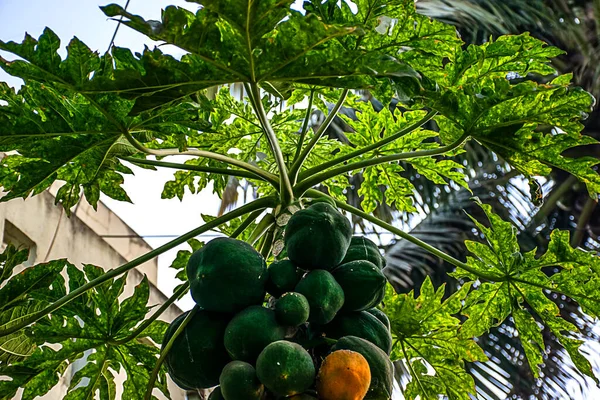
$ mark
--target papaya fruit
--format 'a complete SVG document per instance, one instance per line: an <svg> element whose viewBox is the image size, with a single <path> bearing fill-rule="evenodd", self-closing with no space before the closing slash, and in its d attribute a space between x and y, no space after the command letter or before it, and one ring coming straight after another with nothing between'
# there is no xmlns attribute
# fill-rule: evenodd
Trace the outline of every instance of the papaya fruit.
<svg viewBox="0 0 600 400"><path fill-rule="evenodd" d="M259 356L256 363L256 369L259 380L265 385L268 390L280 396L291 396L305 392L314 382L316 371L310 354L300 345L285 340L281 340L270 344L266 346Z"/></svg>
<svg viewBox="0 0 600 400"><path fill-rule="evenodd" d="M234 313L252 305L262 304L266 292L265 288L268 276L265 260L251 245L239 240L227 238L218 238L212 240L191 255L186 268L187 275L190 282L190 288L193 299L203 310L227 313Z"/></svg>
<svg viewBox="0 0 600 400"><path fill-rule="evenodd" d="M387 327L388 331L392 330L391 329L391 324L389 319L385 313L381 310L377 308L372 308L365 310L366 311L373 315L381 322Z"/></svg>
<svg viewBox="0 0 600 400"><path fill-rule="evenodd" d="M371 382L367 393L364 399L373 400L388 400L392 397L394 373L393 365L387 354L370 342L364 339L354 336L346 336L339 339L332 347L332 351L343 350L350 350L361 354L368 362L371 374Z"/></svg>
<svg viewBox="0 0 600 400"><path fill-rule="evenodd" d="M352 228L349 220L335 208L326 202L319 202L292 215L286 226L284 234L284 241L289 259L301 268L310 270L319 269L331 269L340 263L344 257L349 246L352 233Z"/></svg>
<svg viewBox="0 0 600 400"><path fill-rule="evenodd" d="M305 272L298 268L288 259L273 262L268 268L268 277L266 285L266 291L274 297L278 297L287 292L293 291L295 287L302 277Z"/></svg>
<svg viewBox="0 0 600 400"><path fill-rule="evenodd" d="M308 321L320 324L325 324L331 321L342 307L344 303L344 291L330 272L323 270L314 270L305 275L295 288L295 291L305 296L310 306L310 312Z"/></svg>
<svg viewBox="0 0 600 400"><path fill-rule="evenodd" d="M346 336L356 336L364 339L372 343L389 355L391 351L392 343L392 338L390 333L386 327L373 315L365 311L355 312L339 314L328 324L324 325L322 328L326 337L337 339Z"/></svg>
<svg viewBox="0 0 600 400"><path fill-rule="evenodd" d="M231 360L225 348L223 339L229 320L227 315L201 310L198 310L181 333L175 340L165 360L165 364L170 375L175 383L185 390L210 388L218 384L221 370ZM175 319L168 328L162 342L164 348L183 321L189 312L186 312Z"/></svg>
<svg viewBox="0 0 600 400"><path fill-rule="evenodd" d="M258 380L255 369L251 364L241 361L232 361L225 366L222 371L219 379L222 395L225 400L260 400L264 392L264 385Z"/></svg>
<svg viewBox="0 0 600 400"><path fill-rule="evenodd" d="M284 338L286 331L285 327L278 324L273 310L265 308L261 306L251 306L242 311L234 316L226 327L224 335L224 345L228 353L232 359L253 363L264 348L269 344Z"/></svg>
<svg viewBox="0 0 600 400"><path fill-rule="evenodd" d="M343 264L351 261L362 260L370 261L380 269L384 268L386 264L385 258L381 254L378 247L374 242L367 238L362 236L353 236L351 239L350 244L344 258L340 263Z"/></svg>
<svg viewBox="0 0 600 400"><path fill-rule="evenodd" d="M369 261L363 260L356 260L348 262L337 267L332 271L332 275L344 291L345 300L342 309L344 311L361 311L378 305L383 299L385 295L385 289L387 280L379 268Z"/></svg>
<svg viewBox="0 0 600 400"><path fill-rule="evenodd" d="M316 387L319 399L324 400L362 400L368 392L371 380L371 374L368 362L360 353L349 350L337 350L328 355L324 360L318 372Z"/></svg>
<svg viewBox="0 0 600 400"><path fill-rule="evenodd" d="M305 296L296 292L288 292L279 298L275 304L275 315L278 323L284 326L296 327L306 323L309 317L310 306Z"/></svg>
<svg viewBox="0 0 600 400"><path fill-rule="evenodd" d="M222 394L221 389L220 387L216 387L210 394L208 398L208 400L225 400L225 399Z"/></svg>

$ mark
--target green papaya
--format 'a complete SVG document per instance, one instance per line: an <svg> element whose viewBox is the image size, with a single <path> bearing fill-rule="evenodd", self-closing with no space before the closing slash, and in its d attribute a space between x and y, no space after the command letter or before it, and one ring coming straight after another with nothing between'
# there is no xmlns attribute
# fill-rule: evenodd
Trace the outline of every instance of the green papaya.
<svg viewBox="0 0 600 400"><path fill-rule="evenodd" d="M231 359L225 349L223 338L230 318L225 315L202 310L198 310L175 341L164 361L170 375L175 383L185 390L210 388L218 384L221 370ZM183 321L189 313L188 311L177 318L172 322L166 332L162 342L164 348Z"/></svg>
<svg viewBox="0 0 600 400"><path fill-rule="evenodd" d="M365 311L338 314L329 324L323 326L323 331L326 337L337 339L346 336L356 336L364 339L374 344L381 349L388 355L391 353L392 342L392 338L390 333L381 321L371 314Z"/></svg>
<svg viewBox="0 0 600 400"><path fill-rule="evenodd" d="M381 254L378 247L374 242L363 236L352 236L349 247L341 263L342 264L352 261L363 260L370 261L380 269L384 268L386 264L385 258Z"/></svg>
<svg viewBox="0 0 600 400"><path fill-rule="evenodd" d="M349 220L335 208L326 202L319 202L292 215L285 228L284 239L288 257L293 262L301 268L310 270L317 269L331 269L340 263L344 257L349 246L352 233L352 228Z"/></svg>
<svg viewBox="0 0 600 400"><path fill-rule="evenodd" d="M278 323L284 326L296 327L306 323L309 317L310 306L305 296L296 292L288 292L280 297L275 304L275 313Z"/></svg>
<svg viewBox="0 0 600 400"><path fill-rule="evenodd" d="M305 296L310 306L310 312L308 321L320 324L325 324L331 321L342 307L344 303L344 292L341 286L337 283L332 274L324 270L314 270L305 275L303 279L297 285L295 291Z"/></svg>
<svg viewBox="0 0 600 400"><path fill-rule="evenodd" d="M316 371L310 354L300 345L285 340L281 340L270 344L264 348L257 360L256 369L259 380L271 391L280 396L291 396L305 392L314 382Z"/></svg>
<svg viewBox="0 0 600 400"><path fill-rule="evenodd" d="M371 382L367 394L363 399L370 400L387 400L391 399L393 389L394 371L393 365L386 353L372 343L364 339L354 336L346 336L339 339L332 348L331 351L342 350L349 350L357 352L364 356L369 365L371 376Z"/></svg>
<svg viewBox="0 0 600 400"><path fill-rule="evenodd" d="M381 322L385 325L389 332L391 329L391 324L389 319L385 313L381 310L377 308L372 308L365 310L366 311L373 315Z"/></svg>
<svg viewBox="0 0 600 400"><path fill-rule="evenodd" d="M383 299L385 295L386 278L378 267L366 260L358 260L348 262L337 267L332 271L332 275L342 288L344 292L345 299L342 311L361 311L378 305Z"/></svg>
<svg viewBox="0 0 600 400"><path fill-rule="evenodd" d="M222 371L219 379L222 395L225 400L260 400L264 392L264 385L258 380L255 369L251 364L241 361L232 361L225 366Z"/></svg>
<svg viewBox="0 0 600 400"><path fill-rule="evenodd" d="M259 305L264 301L266 284L268 276L265 260L251 245L239 240L227 238L218 238L212 240L191 255L186 270L190 285L191 294L196 303L204 310L228 313L233 313L252 305Z"/></svg>
<svg viewBox="0 0 600 400"><path fill-rule="evenodd" d="M266 285L266 289L268 293L275 297L279 297L284 293L293 291L295 287L302 277L305 272L298 268L288 259L273 262L268 268L268 277Z"/></svg>
<svg viewBox="0 0 600 400"><path fill-rule="evenodd" d="M273 310L265 308L261 306L251 306L242 311L234 316L227 326L224 335L224 344L227 351L232 359L253 363L264 348L269 344L284 338L286 331L285 327L278 324Z"/></svg>

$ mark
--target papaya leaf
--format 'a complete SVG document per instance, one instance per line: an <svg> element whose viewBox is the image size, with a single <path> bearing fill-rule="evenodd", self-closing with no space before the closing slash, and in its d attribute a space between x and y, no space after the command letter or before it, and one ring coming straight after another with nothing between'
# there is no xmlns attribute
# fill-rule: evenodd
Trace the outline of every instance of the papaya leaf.
<svg viewBox="0 0 600 400"><path fill-rule="evenodd" d="M421 286L419 298L415 298L413 290L407 294L396 294L392 287L388 285L383 309L390 319L394 345L391 356L392 360L403 360L408 366L412 379L408 384L404 392L407 399L437 399L441 395L449 398L469 400L475 393L475 386L473 378L465 369L465 362L487 361L487 357L472 337L465 337L460 334L461 325L458 315L472 284L468 283L444 300L445 286L441 286L436 290L428 277Z"/></svg>
<svg viewBox="0 0 600 400"><path fill-rule="evenodd" d="M192 251L186 250L178 250L177 254L170 267L178 271L175 277L182 281L187 281L186 271L186 267L190 257L191 257L192 253L200 249L204 244L204 242L199 241L196 239L191 239L186 242L191 247Z"/></svg>
<svg viewBox="0 0 600 400"><path fill-rule="evenodd" d="M129 335L148 313L149 285L146 277L136 286L132 295L122 301L118 300L124 291L126 276L104 283L76 298L63 307L34 324L26 331L29 339L38 346L31 353L21 359L0 363L0 376L10 379L0 380L0 399L11 399L19 389L23 389L23 399L31 399L43 395L55 386L71 365L74 374L64 399L86 399L94 397L96 392L100 393L101 398L114 399L116 394L115 374L121 371L127 375L123 385L123 397L141 400L160 349L146 339L151 339L159 344L167 326L165 322L155 321L138 338L125 343L119 341ZM68 287L62 275L56 275L50 285L43 290L32 292L31 299L43 302L54 301L105 272L101 268L85 264L83 272L67 262ZM161 370L155 386L168 397L165 372Z"/></svg>
<svg viewBox="0 0 600 400"><path fill-rule="evenodd" d="M546 348L541 331L542 327L551 331L570 356L578 370L598 382L590 363L579 349L584 342L578 337L579 329L561 317L559 307L545 294L552 292L566 296L578 302L587 314L597 318L600 304L600 257L585 250L572 248L569 243L569 232L556 230L552 233L547 252L536 258L535 250L522 254L517 240L517 230L511 223L504 221L492 212L491 206L479 203L488 219L488 226L472 218L488 244L466 241L467 247L472 256L467 257L468 272L459 268L453 275L473 281L480 275L493 282L480 283L466 298L461 313L468 317L459 331L463 337L480 336L512 315L528 361L535 376L539 374L539 365L543 363ZM556 267L556 272L548 273L548 267Z"/></svg>

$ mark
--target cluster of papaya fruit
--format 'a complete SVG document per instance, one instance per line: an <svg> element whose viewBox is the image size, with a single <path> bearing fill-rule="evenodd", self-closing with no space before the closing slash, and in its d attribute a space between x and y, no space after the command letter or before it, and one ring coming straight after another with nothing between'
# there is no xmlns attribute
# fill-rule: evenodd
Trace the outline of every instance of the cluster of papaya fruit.
<svg viewBox="0 0 600 400"><path fill-rule="evenodd" d="M393 366L389 358L392 342L388 317L377 307L385 295L386 279L381 270L386 264L376 245L365 237L352 236L352 228L347 218L328 202L318 202L293 214L286 226L284 258L274 262L267 268L264 258L248 243L230 238L214 239L192 255L186 267L192 295L198 307L186 326L175 340L165 362L171 378L181 387L188 390L218 386L208 399L245 400L289 399L294 400L358 400L362 399L387 400L391 398L393 379ZM166 344L190 312L175 319L167 331L162 345Z"/></svg>

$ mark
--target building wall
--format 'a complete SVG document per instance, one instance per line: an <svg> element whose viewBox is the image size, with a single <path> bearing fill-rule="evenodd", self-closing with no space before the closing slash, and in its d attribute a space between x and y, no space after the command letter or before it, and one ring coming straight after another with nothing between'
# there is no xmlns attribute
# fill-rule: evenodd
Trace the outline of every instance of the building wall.
<svg viewBox="0 0 600 400"><path fill-rule="evenodd" d="M75 265L92 264L108 269L118 267L126 262L146 253L152 249L144 240L136 236L135 232L105 206L99 202L97 212L83 201L71 217L67 218L61 207L54 205L55 186L49 191L25 200L17 199L4 203L0 203L0 244L10 242L31 247L30 258L26 264L30 265L61 258L66 258ZM150 283L150 305L161 304L168 298L156 288L158 263L156 258L130 271L123 296L127 297L132 294L134 286L140 282L145 273ZM41 399L63 399L68 386L70 374L68 370L64 378L54 389ZM183 312L173 304L161 317L162 320L171 321ZM185 393L171 382L169 386L173 400L182 400L187 398ZM134 236L128 237L109 238L104 235ZM117 398L121 397L117 392Z"/></svg>

